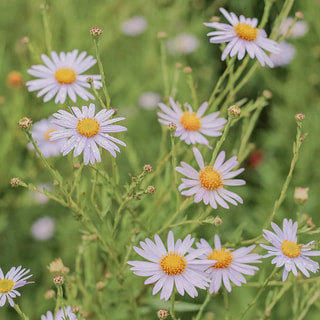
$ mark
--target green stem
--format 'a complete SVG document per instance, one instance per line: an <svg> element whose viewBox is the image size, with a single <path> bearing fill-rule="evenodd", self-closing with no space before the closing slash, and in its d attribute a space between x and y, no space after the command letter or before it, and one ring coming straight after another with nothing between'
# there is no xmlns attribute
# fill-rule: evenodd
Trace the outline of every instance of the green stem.
<svg viewBox="0 0 320 320"><path fill-rule="evenodd" d="M267 22L270 14L270 10L272 5L275 0L265 0L265 5L264 9L263 16L260 23L258 28L261 29L263 29Z"/></svg>
<svg viewBox="0 0 320 320"><path fill-rule="evenodd" d="M180 205L180 194L178 190L178 179L177 172L175 169L177 165L176 147L174 139L174 132L172 131L170 132L171 142L172 147L171 150L172 157L171 158L172 162L172 166L174 179L176 198L176 209L177 211Z"/></svg>
<svg viewBox="0 0 320 320"><path fill-rule="evenodd" d="M50 55L52 50L51 41L52 37L51 36L51 32L50 32L48 16L47 11L48 9L47 0L45 4L43 4L42 13L44 29L44 33L47 50L48 54Z"/></svg>
<svg viewBox="0 0 320 320"><path fill-rule="evenodd" d="M56 305L54 313L54 315L55 317L58 310L59 310L62 304L63 298L63 290L61 285L58 285L57 288L57 296Z"/></svg>
<svg viewBox="0 0 320 320"><path fill-rule="evenodd" d="M18 304L14 303L14 308L21 318L25 320L29 320L29 317L22 312Z"/></svg>
<svg viewBox="0 0 320 320"><path fill-rule="evenodd" d="M228 293L226 289L224 287L223 294L224 299L225 315L225 320L229 320L229 304Z"/></svg>
<svg viewBox="0 0 320 320"><path fill-rule="evenodd" d="M96 89L93 84L93 80L90 85L91 85L91 88L94 93L95 96L99 101L101 105L104 109L108 109L104 102L103 101L101 97Z"/></svg>
<svg viewBox="0 0 320 320"><path fill-rule="evenodd" d="M208 289L207 291L207 295L205 299L205 300L201 306L195 319L193 320L200 320L202 319L202 315L205 308L209 302L212 295L210 293Z"/></svg>
<svg viewBox="0 0 320 320"><path fill-rule="evenodd" d="M176 320L175 311L175 289L173 289L170 300L171 300L171 303L170 314L172 318L172 320Z"/></svg>
<svg viewBox="0 0 320 320"><path fill-rule="evenodd" d="M163 78L164 92L165 97L169 98L169 80L167 63L166 44L166 43L164 38L161 38L160 41L160 46L161 62L162 74Z"/></svg>
<svg viewBox="0 0 320 320"><path fill-rule="evenodd" d="M173 79L172 87L170 95L174 100L177 90L177 86L179 79L180 75L181 65L182 64L178 63L175 65L175 69Z"/></svg>
<svg viewBox="0 0 320 320"><path fill-rule="evenodd" d="M192 106L194 110L197 110L198 108L198 101L197 94L195 88L194 82L191 71L190 73L187 74L187 80L191 93L193 102L193 106Z"/></svg>

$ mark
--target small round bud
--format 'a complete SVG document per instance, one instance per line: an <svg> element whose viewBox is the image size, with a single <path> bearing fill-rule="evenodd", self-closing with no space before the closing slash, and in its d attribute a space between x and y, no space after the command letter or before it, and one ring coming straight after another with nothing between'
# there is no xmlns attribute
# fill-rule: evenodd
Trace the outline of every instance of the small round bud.
<svg viewBox="0 0 320 320"><path fill-rule="evenodd" d="M73 306L72 308L72 312L78 313L81 309L81 307L79 306Z"/></svg>
<svg viewBox="0 0 320 320"><path fill-rule="evenodd" d="M40 9L45 9L45 4L41 3L43 4L40 4Z"/></svg>
<svg viewBox="0 0 320 320"><path fill-rule="evenodd" d="M164 38L168 37L167 36L167 33L163 31L159 31L161 32L158 32L157 36L159 39Z"/></svg>
<svg viewBox="0 0 320 320"><path fill-rule="evenodd" d="M295 117L298 122L299 120L299 122L304 120L305 119L305 115L301 113L298 113L298 115L297 113Z"/></svg>
<svg viewBox="0 0 320 320"><path fill-rule="evenodd" d="M147 192L150 194L154 194L156 192L156 188L153 186L148 186L147 188Z"/></svg>
<svg viewBox="0 0 320 320"><path fill-rule="evenodd" d="M52 262L50 264L48 268L51 273L55 274L59 274L59 275L63 274L67 274L69 272L69 268L65 267L63 263L61 258L57 258L59 259L56 259Z"/></svg>
<svg viewBox="0 0 320 320"><path fill-rule="evenodd" d="M53 280L54 284L58 286L62 286L64 283L64 277L60 275L59 276L55 276Z"/></svg>
<svg viewBox="0 0 320 320"><path fill-rule="evenodd" d="M168 316L168 311L164 309L161 309L157 311L157 315L158 319L163 320L167 318Z"/></svg>
<svg viewBox="0 0 320 320"><path fill-rule="evenodd" d="M174 123L169 123L168 127L170 131L175 131L177 127L178 126Z"/></svg>
<svg viewBox="0 0 320 320"><path fill-rule="evenodd" d="M223 221L220 217L216 217L214 221L214 223L217 227L218 226L222 225Z"/></svg>
<svg viewBox="0 0 320 320"><path fill-rule="evenodd" d="M80 162L75 162L77 163L74 163L73 167L76 168L80 168L81 165Z"/></svg>
<svg viewBox="0 0 320 320"><path fill-rule="evenodd" d="M182 66L183 65L179 62L178 61L175 65L176 68L181 68Z"/></svg>
<svg viewBox="0 0 320 320"><path fill-rule="evenodd" d="M91 77L87 77L86 79L87 83L91 84L92 82L93 84L93 78Z"/></svg>
<svg viewBox="0 0 320 320"><path fill-rule="evenodd" d="M263 96L268 99L271 99L272 97L272 92L268 90L264 90L263 92Z"/></svg>
<svg viewBox="0 0 320 320"><path fill-rule="evenodd" d="M11 179L10 182L10 183L12 187L16 187L20 185L20 179L16 177L15 177Z"/></svg>
<svg viewBox="0 0 320 320"><path fill-rule="evenodd" d="M26 36L24 37L20 40L21 42L21 43L25 44L29 42L29 37Z"/></svg>
<svg viewBox="0 0 320 320"><path fill-rule="evenodd" d="M0 96L0 104L4 104L5 102L5 98L2 96Z"/></svg>
<svg viewBox="0 0 320 320"><path fill-rule="evenodd" d="M45 294L45 299L51 299L55 297L55 291L53 290L48 290Z"/></svg>
<svg viewBox="0 0 320 320"><path fill-rule="evenodd" d="M301 204L305 203L308 199L308 192L309 188L303 188L297 187L296 189L295 187L294 198L294 199L297 204Z"/></svg>
<svg viewBox="0 0 320 320"><path fill-rule="evenodd" d="M229 116L233 119L237 119L239 118L241 114L241 110L239 106L235 105L233 105L228 108L228 112Z"/></svg>
<svg viewBox="0 0 320 320"><path fill-rule="evenodd" d="M303 13L299 11L300 12L296 12L295 15L295 17L299 19L303 19L304 18L304 14Z"/></svg>
<svg viewBox="0 0 320 320"><path fill-rule="evenodd" d="M153 169L151 165L149 164L145 164L143 168L144 171L149 174L153 172Z"/></svg>
<svg viewBox="0 0 320 320"><path fill-rule="evenodd" d="M97 38L102 35L103 31L99 28L98 27L94 27L92 28L91 28L90 32L91 36L94 36L92 37Z"/></svg>
<svg viewBox="0 0 320 320"><path fill-rule="evenodd" d="M264 313L265 316L268 317L269 317L271 313L270 312L269 310L265 310Z"/></svg>
<svg viewBox="0 0 320 320"><path fill-rule="evenodd" d="M101 281L99 281L96 285L97 289L100 291L102 291L105 287L106 286L105 282Z"/></svg>
<svg viewBox="0 0 320 320"><path fill-rule="evenodd" d="M32 124L32 120L30 118L24 117L19 120L18 125L21 129L28 130L31 128Z"/></svg>
<svg viewBox="0 0 320 320"><path fill-rule="evenodd" d="M211 320L214 319L214 313L212 312L207 312L205 315L205 319Z"/></svg>
<svg viewBox="0 0 320 320"><path fill-rule="evenodd" d="M314 228L315 226L314 221L313 223L312 218L310 218L307 220L307 224L310 228Z"/></svg>
<svg viewBox="0 0 320 320"><path fill-rule="evenodd" d="M16 71L11 71L7 76L7 82L6 80L7 86L12 88L15 87L15 88L20 87L22 86L23 82L22 76L20 72Z"/></svg>
<svg viewBox="0 0 320 320"><path fill-rule="evenodd" d="M186 67L185 67L183 71L185 72L183 73L189 74L187 73L192 73L192 68L188 66Z"/></svg>
<svg viewBox="0 0 320 320"><path fill-rule="evenodd" d="M134 176L131 178L133 182L134 182L138 179Z"/></svg>
<svg viewBox="0 0 320 320"><path fill-rule="evenodd" d="M114 108L110 109L114 111L113 116L117 115L118 111L118 109Z"/></svg>
<svg viewBox="0 0 320 320"><path fill-rule="evenodd" d="M210 20L212 22L218 22L220 19L220 17L216 16L212 16Z"/></svg>

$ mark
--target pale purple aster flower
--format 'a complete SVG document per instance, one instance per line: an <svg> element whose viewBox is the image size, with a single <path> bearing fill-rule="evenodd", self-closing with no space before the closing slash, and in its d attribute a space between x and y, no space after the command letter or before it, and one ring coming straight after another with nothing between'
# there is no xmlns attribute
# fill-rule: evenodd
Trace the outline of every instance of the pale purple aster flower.
<svg viewBox="0 0 320 320"><path fill-rule="evenodd" d="M27 284L34 283L33 281L27 282L26 280L33 275L26 275L30 272L29 268L28 271L20 266L18 267L13 267L9 270L5 276L1 268L0 269L0 307L3 307L7 299L11 307L14 307L13 297L14 298L21 295L16 289L26 285Z"/></svg>
<svg viewBox="0 0 320 320"><path fill-rule="evenodd" d="M246 181L239 179L232 179L245 170L242 168L234 171L230 171L238 165L237 157L235 156L224 162L225 158L225 152L221 151L214 162L213 166L205 166L202 155L198 149L194 147L193 152L199 167L201 171L198 171L185 162L181 162L181 167L176 167L175 170L189 178L190 179L181 179L183 183L179 187L179 191L182 191L181 194L187 196L195 195L194 200L195 203L202 201L208 206L209 202L212 208L217 209L218 204L224 208L229 209L227 202L236 205L243 202L242 198L238 195L226 189L225 186L235 186L244 185Z"/></svg>
<svg viewBox="0 0 320 320"><path fill-rule="evenodd" d="M255 18L245 18L242 14L239 18L232 12L228 13L225 9L220 8L221 12L230 23L232 25L216 22L208 23L204 23L204 25L220 30L218 31L214 31L207 34L210 38L210 43L222 43L229 42L223 52L221 59L225 60L228 55L231 57L237 55L238 60L242 60L247 52L253 60L255 56L263 67L266 63L269 67L273 67L273 63L265 52L264 50L277 54L280 50L277 42L267 38L266 32L262 29L257 29L258 20Z"/></svg>
<svg viewBox="0 0 320 320"><path fill-rule="evenodd" d="M282 281L285 281L290 271L297 277L297 267L306 277L310 277L309 271L316 273L319 269L319 263L312 260L307 256L320 256L320 251L311 251L314 240L304 245L302 244L297 244L297 233L298 223L291 220L283 219L283 230L275 223L271 222L271 225L275 233L264 229L264 233L263 237L272 244L272 246L261 244L259 245L268 251L268 253L262 257L265 258L275 256L271 262L272 264L276 264L276 267L280 267L284 266Z"/></svg>
<svg viewBox="0 0 320 320"><path fill-rule="evenodd" d="M286 36L289 38L299 38L303 36L307 33L308 29L308 26L306 22L302 20L298 21L296 21L296 22L291 29L288 35ZM292 24L294 20L294 18L292 17L287 17L282 23L280 29L280 33L281 35L285 35Z"/></svg>
<svg viewBox="0 0 320 320"><path fill-rule="evenodd" d="M285 41L283 41L279 43L279 45L281 52L277 54L272 53L271 55L270 53L270 58L272 61L275 67L288 65L293 59L295 55L296 50L295 50L294 46Z"/></svg>
<svg viewBox="0 0 320 320"><path fill-rule="evenodd" d="M66 306L68 307L64 307L58 310L55 317L54 317L52 312L50 311L48 311L46 315L42 315L41 318L41 320L78 320L76 315L72 312L71 306Z"/></svg>
<svg viewBox="0 0 320 320"><path fill-rule="evenodd" d="M147 22L145 18L141 16L135 16L127 20L122 23L121 28L123 33L129 36L137 36L141 34L146 30L147 26Z"/></svg>
<svg viewBox="0 0 320 320"><path fill-rule="evenodd" d="M219 112L212 113L204 117L202 117L208 107L208 102L204 102L199 108L197 112L194 112L191 106L187 103L187 110L183 111L174 101L171 97L169 99L172 109L164 104L163 103L159 103L162 112L157 113L159 117L158 121L163 124L167 125L174 124L176 125L175 136L186 142L188 144L194 144L198 143L202 144L209 145L208 140L202 135L206 135L212 137L220 136L223 134L218 131L222 129L227 120L223 118L218 118Z"/></svg>
<svg viewBox="0 0 320 320"><path fill-rule="evenodd" d="M63 146L68 139L62 139L55 141L49 141L50 137L49 134L54 131L60 128L60 127L52 123L53 118L50 117L49 119L43 119L33 124L31 131L31 133L41 152L45 158L59 155ZM29 143L27 148L34 150L33 144Z"/></svg>
<svg viewBox="0 0 320 320"><path fill-rule="evenodd" d="M254 275L255 271L259 270L259 267L248 265L248 263L261 263L260 259L260 255L254 253L250 253L255 247L255 245L240 248L236 250L230 249L222 248L219 236L215 234L214 241L215 247L213 250L207 241L203 239L196 243L198 249L194 249L195 251L200 250L204 251L200 258L216 261L206 271L209 275L210 280L209 293L216 293L221 288L222 281L228 292L231 292L231 281L237 286L241 286L243 282L246 283L246 278L241 274L250 275Z"/></svg>
<svg viewBox="0 0 320 320"><path fill-rule="evenodd" d="M179 34L174 38L167 41L167 45L168 51L172 54L188 54L196 50L199 44L199 43L198 39L194 36L190 34L181 33L183 34Z"/></svg>
<svg viewBox="0 0 320 320"><path fill-rule="evenodd" d="M49 239L54 235L55 227L55 221L53 218L45 216L35 221L31 227L31 233L34 239L40 241L45 241Z"/></svg>
<svg viewBox="0 0 320 320"><path fill-rule="evenodd" d="M154 235L155 243L147 238L144 243L142 240L140 243L141 248L134 247L134 250L141 256L151 262L139 261L128 261L127 263L131 265L131 269L136 275L141 276L150 277L143 283L147 284L156 283L153 289L153 295L157 294L161 289L160 299L168 300L172 293L174 285L179 294L183 296L185 292L194 299L198 294L196 288L205 289L208 285L208 278L204 270L213 263L205 259L200 260L196 259L203 253L201 250L187 254L194 241L189 234L184 240L178 239L175 243L172 230L168 234L167 249L158 235Z"/></svg>
<svg viewBox="0 0 320 320"><path fill-rule="evenodd" d="M53 114L54 119L53 122L62 128L51 133L50 134L50 140L55 140L69 138L69 139L64 145L61 151L64 156L74 149L73 156L76 157L83 153L83 155L85 166L89 163L101 162L101 156L99 150L98 145L110 152L113 157L116 157L116 151L120 152L119 148L115 143L125 146L127 145L120 140L109 135L109 133L122 132L128 130L123 126L111 124L126 119L122 117L107 120L116 112L112 109L108 111L104 109L100 111L95 115L95 105L91 103L89 107L85 106L82 107L82 111L76 106L71 107L72 113L67 112L63 110L59 110L58 113Z"/></svg>
<svg viewBox="0 0 320 320"><path fill-rule="evenodd" d="M82 73L86 71L94 65L97 61L91 56L85 57L87 53L83 52L78 55L78 50L74 50L71 52L60 52L59 56L55 51L51 51L51 59L46 55L42 53L41 57L45 65L34 65L27 72L32 75L39 78L39 79L29 81L26 83L29 91L39 91L37 97L45 96L43 100L45 103L55 97L55 103L64 103L67 97L68 96L75 103L77 99L77 95L84 100L95 100L94 96L84 88L90 88L90 84L86 81L88 77L92 78L94 87L98 89L102 87L101 79L101 75L83 75Z"/></svg>

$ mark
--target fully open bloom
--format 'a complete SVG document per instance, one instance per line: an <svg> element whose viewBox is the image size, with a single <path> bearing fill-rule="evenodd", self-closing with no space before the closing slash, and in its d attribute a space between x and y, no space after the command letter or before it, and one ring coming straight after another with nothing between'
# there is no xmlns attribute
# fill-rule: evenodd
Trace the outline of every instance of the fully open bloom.
<svg viewBox="0 0 320 320"><path fill-rule="evenodd" d="M171 97L169 99L172 109L160 102L159 106L163 112L158 112L159 122L166 125L175 124L176 126L175 136L186 142L188 144L193 144L197 143L209 145L208 140L203 135L214 137L222 135L220 131L223 127L227 120L223 118L218 118L219 112L212 113L204 117L202 117L208 107L208 103L204 102L200 107L197 112L194 112L191 106L187 103L187 109L184 111L177 105Z"/></svg>
<svg viewBox="0 0 320 320"><path fill-rule="evenodd" d="M224 15L231 25L216 22L208 23L204 23L204 25L220 30L218 31L214 31L207 34L210 38L210 43L221 43L228 42L228 44L224 50L221 59L225 60L228 55L231 57L238 55L238 60L242 60L247 52L252 59L256 57L262 66L266 64L271 67L273 67L273 63L264 51L265 50L276 54L280 52L277 42L267 38L266 32L262 29L258 29L257 26L258 20L255 18L245 18L242 14L239 18L232 12L228 13L225 9L220 8L221 13Z"/></svg>
<svg viewBox="0 0 320 320"><path fill-rule="evenodd" d="M4 275L2 270L0 267L0 307L3 307L7 299L11 307L14 307L14 303L12 298L16 298L16 296L20 296L20 293L16 289L33 282L33 281L29 282L25 281L33 275L26 275L30 272L29 268L28 271L20 266L18 267L13 267L9 270L5 276Z"/></svg>
<svg viewBox="0 0 320 320"><path fill-rule="evenodd" d="M283 230L280 229L279 226L272 222L271 225L275 233L264 229L264 238L272 244L272 246L261 244L260 246L269 251L263 258L274 256L276 257L270 262L278 267L284 266L282 281L285 281L290 271L297 277L297 267L306 277L310 277L309 271L316 273L319 268L319 263L312 260L307 256L320 256L320 251L311 251L313 240L305 245L301 244L297 244L297 234L298 222L293 223L291 219L283 219Z"/></svg>
<svg viewBox="0 0 320 320"><path fill-rule="evenodd" d="M242 274L250 275L254 275L255 271L260 269L258 267L249 265L246 263L260 263L261 255L250 253L255 247L255 245L240 248L234 251L231 249L222 248L219 236L215 235L214 239L215 247L213 250L207 241L203 239L196 243L197 248L204 251L200 258L217 261L211 265L206 271L209 275L210 279L210 283L209 292L211 293L218 292L219 288L221 287L222 281L228 292L231 292L231 282L238 286L242 286L242 283L246 283L246 280Z"/></svg>
<svg viewBox="0 0 320 320"><path fill-rule="evenodd" d="M83 155L85 166L89 163L101 162L101 156L97 145L98 145L107 150L116 158L116 151L120 152L119 147L113 142L115 142L126 147L126 144L120 140L109 135L109 133L121 132L128 130L124 126L112 125L114 123L126 119L122 117L107 120L116 112L112 109L108 111L104 109L100 111L95 115L95 105L91 103L89 107L85 106L82 107L82 111L76 107L71 107L73 114L70 113L63 110L59 110L58 113L53 114L54 119L53 122L62 128L59 129L50 133L50 141L59 139L70 138L64 145L61 151L64 156L74 149L73 156L77 158L83 151Z"/></svg>
<svg viewBox="0 0 320 320"><path fill-rule="evenodd" d="M46 102L50 100L55 96L55 103L64 103L68 95L68 97L75 103L77 99L77 95L86 101L95 99L93 95L84 88L90 88L90 84L86 81L88 77L92 78L94 87L98 89L102 87L101 79L101 75L83 75L82 73L89 69L97 62L92 56L85 57L87 52L83 52L78 55L78 50L74 50L71 52L60 52L60 55L53 51L51 53L51 59L46 55L42 53L41 57L45 65L34 65L28 71L29 74L39 78L39 79L29 81L26 83L29 91L35 91L40 90L37 95L38 98L44 95L43 101Z"/></svg>
<svg viewBox="0 0 320 320"><path fill-rule="evenodd" d="M42 315L41 318L41 320L77 320L77 319L76 315L72 312L71 307L72 306L66 306L68 307L64 307L58 310L55 317L54 317L52 312L50 311L48 311L46 315Z"/></svg>
<svg viewBox="0 0 320 320"><path fill-rule="evenodd" d="M47 158L51 156L56 156L60 154L61 150L67 139L60 139L56 141L51 141L49 134L54 131L61 128L52 122L53 118L48 119L43 119L40 121L33 124L31 131L31 133L39 148L44 157ZM33 145L31 143L27 146L31 149L34 149Z"/></svg>
<svg viewBox="0 0 320 320"><path fill-rule="evenodd" d="M194 147L193 151L200 170L199 172L185 162L181 162L181 167L176 167L175 170L191 179L181 179L183 183L179 187L179 191L186 189L189 190L182 191L181 194L187 196L195 195L194 202L198 203L202 200L206 205L210 203L211 207L217 209L218 204L223 207L229 209L227 202L237 206L237 201L242 204L243 202L242 198L236 194L224 188L224 186L236 186L245 184L245 181L240 179L231 179L245 170L242 168L234 171L230 171L238 165L237 157L235 156L223 163L225 159L225 152L221 151L217 157L213 166L205 166L202 155L198 149Z"/></svg>
<svg viewBox="0 0 320 320"><path fill-rule="evenodd" d="M200 249L190 254L187 253L195 240L189 234L183 241L179 239L175 242L173 232L169 231L167 241L167 250L159 236L155 235L155 243L147 238L145 242L141 241L140 244L142 248L134 247L134 250L141 256L151 262L137 261L128 261L127 263L134 267L131 268L136 275L150 277L143 283L147 284L156 283L153 289L153 295L157 294L162 288L160 299L168 300L172 293L174 285L181 296L186 292L189 296L194 297L198 295L196 287L204 289L208 286L208 279L204 270L213 263L205 259L200 260L195 259L203 253Z"/></svg>

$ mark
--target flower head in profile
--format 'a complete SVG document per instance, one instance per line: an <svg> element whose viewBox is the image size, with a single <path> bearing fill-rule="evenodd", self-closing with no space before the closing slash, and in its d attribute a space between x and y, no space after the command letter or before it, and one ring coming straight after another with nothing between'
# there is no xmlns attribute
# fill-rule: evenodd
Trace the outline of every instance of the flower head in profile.
<svg viewBox="0 0 320 320"><path fill-rule="evenodd" d="M156 109L158 105L158 104L161 100L161 95L155 92L144 92L146 93L142 93L139 98L139 106L143 108L144 109L149 110Z"/></svg>
<svg viewBox="0 0 320 320"><path fill-rule="evenodd" d="M172 293L174 285L180 295L184 295L185 292L194 299L198 294L196 288L205 289L208 285L208 278L204 271L211 263L204 259L200 260L195 259L202 254L202 250L187 254L194 241L190 234L183 240L178 239L175 243L173 233L171 230L168 235L166 248L158 235L154 235L155 243L148 238L144 241L139 242L142 248L134 247L134 250L141 256L151 262L139 261L127 261L132 266L131 270L138 276L150 277L143 283L147 284L156 283L153 289L153 295L157 294L161 289L160 299L168 300Z"/></svg>
<svg viewBox="0 0 320 320"><path fill-rule="evenodd" d="M203 255L200 256L201 258L215 261L206 271L209 275L210 280L209 293L217 293L223 283L228 292L231 292L231 281L237 286L240 286L247 281L243 275L254 275L255 271L260 269L258 267L249 265L248 263L260 263L261 256L254 253L249 253L255 248L255 244L249 247L243 247L236 250L222 248L219 236L215 235L214 239L215 247L213 250L206 240L202 239L196 245L198 249L194 249L204 251Z"/></svg>
<svg viewBox="0 0 320 320"><path fill-rule="evenodd" d="M30 92L40 90L37 95L37 97L45 96L43 100L45 103L55 97L55 103L65 103L67 96L74 102L77 102L77 95L84 100L88 101L89 99L94 100L94 96L84 88L90 88L90 84L86 81L88 77L92 78L94 87L98 89L102 87L101 79L101 75L83 75L82 73L86 71L96 63L96 59L91 56L86 56L87 52L83 52L78 55L78 50L74 50L71 52L60 52L59 56L55 51L51 51L51 59L46 55L42 53L41 57L45 65L34 65L28 71L29 74L40 79L28 81L26 84Z"/></svg>
<svg viewBox="0 0 320 320"><path fill-rule="evenodd" d="M293 26L292 25L295 19L292 17L287 17L282 23L280 29L280 34L283 35L287 35L288 38L299 38L303 36L307 33L308 29L308 26L306 22L302 20L298 21L297 20ZM289 29L290 28L291 28L288 34L287 33Z"/></svg>
<svg viewBox="0 0 320 320"><path fill-rule="evenodd" d="M7 299L11 307L14 307L13 297L14 298L21 295L16 289L20 288L29 283L34 283L25 281L33 275L27 274L31 271L29 269L27 270L20 266L18 267L13 267L9 270L5 276L1 268L0 269L0 307L3 307Z"/></svg>
<svg viewBox="0 0 320 320"><path fill-rule="evenodd" d="M183 34L179 34L174 38L167 41L167 45L168 51L172 54L188 54L196 50L199 44L199 43L198 39L194 36L190 34L186 34L182 33Z"/></svg>
<svg viewBox="0 0 320 320"><path fill-rule="evenodd" d="M238 60L242 60L247 52L252 59L256 57L262 66L266 64L271 67L273 67L273 63L265 52L264 50L276 54L280 52L277 42L267 38L266 32L262 29L258 29L257 26L258 20L255 18L245 18L242 14L239 18L232 12L228 13L225 9L220 8L221 12L230 23L232 25L216 22L204 23L204 25L220 30L218 31L214 31L207 34L210 38L210 43L222 43L229 42L223 52L221 59L225 60L228 55L232 57L237 55Z"/></svg>
<svg viewBox="0 0 320 320"><path fill-rule="evenodd" d="M116 157L116 152L120 152L119 148L115 143L125 146L127 145L120 140L114 137L109 135L109 133L122 132L128 130L123 126L113 124L126 118L121 117L110 119L109 118L116 112L112 109L108 111L104 109L100 111L95 115L95 105L91 103L89 107L85 106L82 107L82 111L76 106L71 107L72 113L67 112L63 110L59 110L58 113L53 114L54 120L52 121L60 127L60 129L50 133L50 141L61 139L69 138L62 148L61 152L64 156L74 149L73 156L76 157L83 153L83 155L85 166L89 163L101 162L101 157L98 145L110 152L113 157Z"/></svg>
<svg viewBox="0 0 320 320"><path fill-rule="evenodd" d="M260 244L260 246L269 251L263 258L275 256L271 262L272 264L276 264L276 267L280 267L284 266L282 281L285 281L290 271L297 277L297 267L306 277L310 277L309 271L316 273L319 269L319 263L310 259L309 256L320 256L320 251L311 251L314 240L305 245L301 244L297 244L297 233L298 223L291 220L283 219L283 231L276 223L270 222L274 232L263 229L264 233L263 237L273 245L268 245Z"/></svg>
<svg viewBox="0 0 320 320"><path fill-rule="evenodd" d="M232 179L245 170L242 168L234 171L230 171L238 165L237 157L235 156L224 162L225 158L225 152L221 151L217 157L213 165L205 166L202 155L198 149L194 147L193 149L194 155L201 171L198 171L185 162L181 162L181 167L176 167L175 170L189 178L187 179L183 178L181 179L183 183L179 186L179 191L184 190L180 194L187 196L195 195L194 200L195 203L202 201L207 205L210 204L212 208L217 209L218 205L229 210L228 202L234 205L238 202L242 204L243 202L242 198L233 192L225 189L225 186L233 186L244 185L246 181L239 179Z"/></svg>
<svg viewBox="0 0 320 320"><path fill-rule="evenodd" d="M274 67L284 66L289 64L294 58L296 50L295 50L294 46L285 41L283 41L279 43L280 53L276 54L272 53L271 55L270 53L270 58L274 65Z"/></svg>
<svg viewBox="0 0 320 320"><path fill-rule="evenodd" d="M71 306L66 306L68 307L64 307L58 310L55 317L51 311L48 311L46 315L42 315L41 318L41 320L78 320L76 315L72 312Z"/></svg>
<svg viewBox="0 0 320 320"><path fill-rule="evenodd" d="M45 158L59 155L63 146L68 139L62 139L55 141L51 141L49 134L61 128L52 122L53 118L52 117L48 119L43 119L33 124L31 131L31 133L41 152ZM31 143L27 146L33 150L34 148Z"/></svg>
<svg viewBox="0 0 320 320"><path fill-rule="evenodd" d="M123 22L121 26L121 29L123 33L129 36L137 36L143 33L147 27L147 22L144 17L140 16L135 16Z"/></svg>
<svg viewBox="0 0 320 320"><path fill-rule="evenodd" d="M202 117L208 107L207 101L200 106L197 112L194 112L192 108L189 104L186 104L186 109L184 112L170 96L169 100L172 108L169 107L162 103L158 103L162 112L158 112L159 122L166 125L174 124L176 125L175 136L186 142L188 144L197 144L195 143L209 145L208 140L202 135L206 135L212 137L220 136L222 133L218 131L222 129L227 120L223 118L218 118L219 112L212 113L204 117Z"/></svg>

